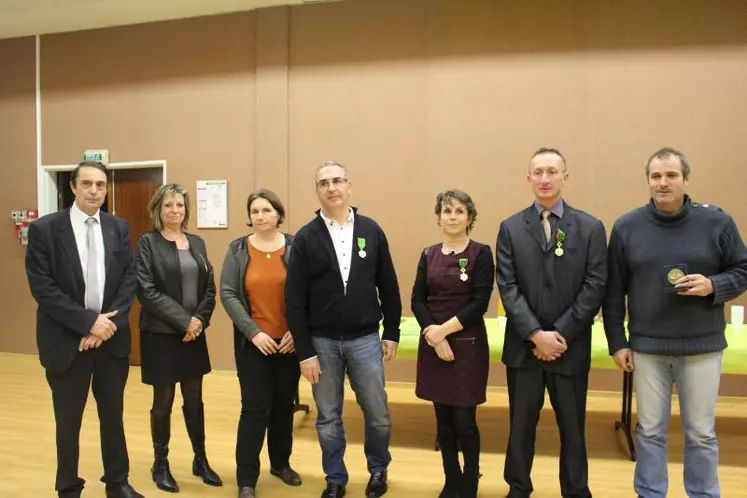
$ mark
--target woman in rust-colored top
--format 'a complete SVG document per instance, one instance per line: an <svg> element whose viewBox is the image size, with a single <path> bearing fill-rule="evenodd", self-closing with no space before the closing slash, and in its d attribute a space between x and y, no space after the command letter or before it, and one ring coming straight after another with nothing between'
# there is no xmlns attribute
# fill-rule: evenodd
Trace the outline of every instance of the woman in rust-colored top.
<svg viewBox="0 0 747 498"><path fill-rule="evenodd" d="M299 486L302 478L290 467L289 461L292 449L293 406L300 373L293 340L288 330L285 316L285 286L287 262L290 255L293 237L277 230L286 215L283 205L274 193L264 188L249 195L247 209L253 234L235 239L227 249L221 274L220 289L221 301L234 325L234 344L235 358L241 389L241 415L239 421L236 454L239 498L254 498L260 467L259 457L267 431L271 473L288 485Z"/></svg>

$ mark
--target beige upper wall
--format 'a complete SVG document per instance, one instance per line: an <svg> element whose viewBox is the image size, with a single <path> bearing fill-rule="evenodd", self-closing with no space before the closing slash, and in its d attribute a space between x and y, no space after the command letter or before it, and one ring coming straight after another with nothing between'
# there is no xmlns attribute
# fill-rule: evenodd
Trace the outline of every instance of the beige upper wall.
<svg viewBox="0 0 747 498"><path fill-rule="evenodd" d="M397 0L354 0L343 2L42 37L43 161L47 164L75 162L84 148L109 147L114 161L167 158L169 179L193 188L196 179L223 178L229 180L229 230L197 232L206 239L213 263L219 269L227 242L245 231L245 197L255 186L272 186L288 204L290 231L298 230L318 206L312 182L314 167L327 157L337 159L350 167L355 205L379 221L389 236L400 280L406 314L419 249L438 240L432 204L438 190L458 186L475 197L480 214L473 238L493 245L500 221L532 201L524 176L529 155L539 145L559 146L567 155L571 172L567 201L603 219L609 229L616 216L648 199L642 162L657 146L680 146L693 162L692 193L697 199L719 205L734 215L744 236L747 232L747 203L738 182L746 169L738 148L747 132L747 64L747 4L740 1L702 2L652 2L637 0L616 6L597 2ZM232 369L230 322L219 305L209 339L214 367ZM25 337L33 336L33 302L28 298L8 310L20 311ZM28 175L29 195L33 195L35 175ZM6 350L21 350L10 339ZM33 49L24 60L33 67ZM8 129L8 120L0 114L0 125Z"/></svg>
<svg viewBox="0 0 747 498"><path fill-rule="evenodd" d="M0 278L3 282L0 292L0 312L5 319L0 335L0 351L10 351L32 353L36 351L35 338L35 324L36 308L28 288L25 270L25 249L14 234L10 211L14 209L34 209L36 201L36 142L35 117L35 42L33 37L6 40L0 40L0 139L0 171L4 180L3 194L0 198L0 208L4 221L0 241Z"/></svg>

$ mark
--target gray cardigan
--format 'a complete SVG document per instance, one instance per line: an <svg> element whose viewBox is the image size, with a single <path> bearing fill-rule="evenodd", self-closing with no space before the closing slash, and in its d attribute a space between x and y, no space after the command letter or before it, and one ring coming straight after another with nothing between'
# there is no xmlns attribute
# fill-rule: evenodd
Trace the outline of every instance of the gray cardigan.
<svg viewBox="0 0 747 498"><path fill-rule="evenodd" d="M250 261L247 236L243 236L231 242L226 252L221 272L220 283L220 295L222 304L233 323L235 329L241 332L247 340L251 341L253 337L261 331L251 317L251 308L244 284L246 274ZM293 236L289 234L283 234L285 238L285 252L283 260L287 268L291 252Z"/></svg>

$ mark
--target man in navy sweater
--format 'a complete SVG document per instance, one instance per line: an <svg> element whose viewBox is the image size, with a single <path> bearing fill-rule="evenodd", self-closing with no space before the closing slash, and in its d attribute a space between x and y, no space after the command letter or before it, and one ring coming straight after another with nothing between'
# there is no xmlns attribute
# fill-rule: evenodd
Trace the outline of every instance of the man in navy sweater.
<svg viewBox="0 0 747 498"><path fill-rule="evenodd" d="M609 272L608 289L603 308L605 329L610 352L619 368L628 371L635 369L634 384L637 397L637 459L634 484L636 495L645 498L666 497L668 488L667 465L667 427L671 409L672 384L676 384L679 397L681 418L685 434L684 483L688 496L720 497L718 474L718 446L715 433L715 415L723 351L727 346L725 335L724 303L739 296L747 287L747 249L732 218L719 208L693 202L686 194L691 167L682 153L669 147L653 153L645 166L652 201L618 218L613 228L608 253ZM625 334L626 295L629 338Z"/></svg>
<svg viewBox="0 0 747 498"><path fill-rule="evenodd" d="M316 218L301 228L296 235L287 273L286 290L287 321L294 340L302 374L311 383L318 413L316 425L322 451L322 462L327 484L321 498L342 498L349 476L344 461L346 444L342 419L345 372L363 412L365 423L365 451L370 479L366 489L366 497L378 497L387 492L387 467L391 460L389 451L391 425L384 383L383 359L390 360L396 355L402 309L398 283L385 234L375 221L359 214L349 203L351 187L346 168L339 163L328 161L317 169L315 178L317 195L322 206ZM383 338L379 338L379 324L383 316Z"/></svg>

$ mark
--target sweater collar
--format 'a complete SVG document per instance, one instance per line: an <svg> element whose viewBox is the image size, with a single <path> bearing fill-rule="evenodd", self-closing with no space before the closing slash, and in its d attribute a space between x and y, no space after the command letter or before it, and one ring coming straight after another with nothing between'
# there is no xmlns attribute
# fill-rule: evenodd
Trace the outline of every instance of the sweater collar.
<svg viewBox="0 0 747 498"><path fill-rule="evenodd" d="M671 224L676 223L686 218L689 214L692 201L689 195L685 194L683 204L683 208L679 213L672 215L668 215L663 213L657 209L652 198L648 203L649 212L656 222L667 224Z"/></svg>

